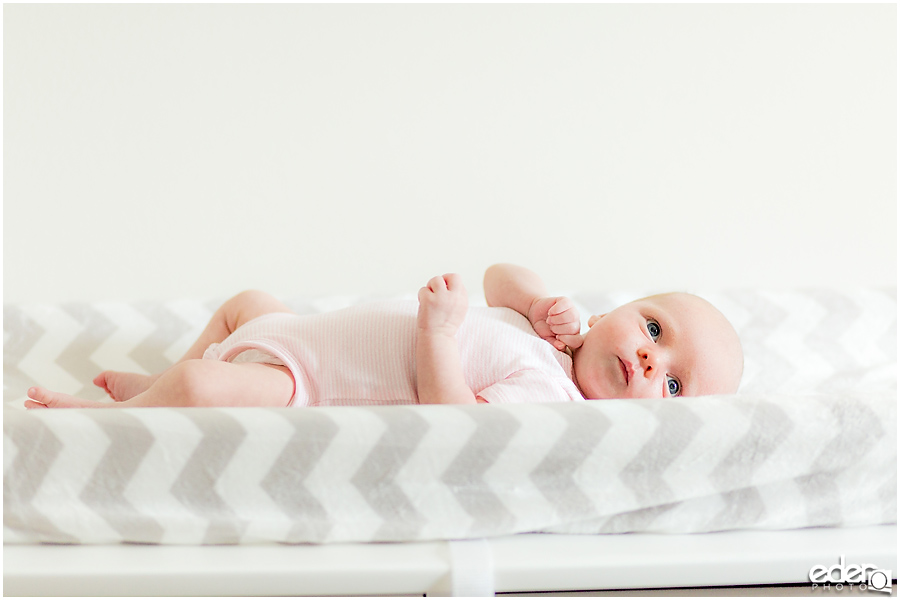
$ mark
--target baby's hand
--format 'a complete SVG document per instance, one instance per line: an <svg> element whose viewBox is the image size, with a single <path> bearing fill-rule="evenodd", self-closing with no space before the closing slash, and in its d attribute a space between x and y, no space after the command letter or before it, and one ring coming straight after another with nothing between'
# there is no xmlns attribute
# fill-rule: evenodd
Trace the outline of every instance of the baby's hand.
<svg viewBox="0 0 900 600"><path fill-rule="evenodd" d="M465 318L468 307L468 296L460 275L451 273L432 278L418 293L419 305L417 320L417 327L422 330L454 336Z"/></svg>
<svg viewBox="0 0 900 600"><path fill-rule="evenodd" d="M573 301L566 297L543 297L534 299L528 313L528 318L537 334L550 343L558 350L563 351L567 346L573 350L579 348L583 343L583 338L580 334L581 325L579 313Z"/></svg>

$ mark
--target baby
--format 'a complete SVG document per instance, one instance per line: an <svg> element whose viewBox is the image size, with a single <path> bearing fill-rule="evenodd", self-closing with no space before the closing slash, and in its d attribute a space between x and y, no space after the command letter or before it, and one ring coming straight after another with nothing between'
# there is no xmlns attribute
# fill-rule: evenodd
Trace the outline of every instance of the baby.
<svg viewBox="0 0 900 600"><path fill-rule="evenodd" d="M684 293L663 294L631 302L603 315L590 316L588 333L580 335L580 316L570 298L549 296L539 276L526 268L500 263L487 269L483 282L488 307L468 307L468 295L458 274L435 276L418 293L418 303L396 300L366 304L319 315L297 316L274 297L254 291L240 293L218 309L197 341L174 366L157 375L104 371L93 380L113 398L114 403L85 400L37 387L29 388L26 408L148 407L159 406L307 406L537 402L617 398L649 398L734 393L741 379L743 359L739 338L727 319L704 299Z"/></svg>

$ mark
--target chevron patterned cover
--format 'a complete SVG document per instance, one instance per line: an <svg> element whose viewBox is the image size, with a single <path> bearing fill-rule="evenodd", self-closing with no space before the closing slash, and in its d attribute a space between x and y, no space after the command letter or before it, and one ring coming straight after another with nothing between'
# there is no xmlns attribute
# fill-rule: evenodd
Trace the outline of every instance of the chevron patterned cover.
<svg viewBox="0 0 900 600"><path fill-rule="evenodd" d="M771 529L888 523L896 520L896 290L821 290L699 292L724 310L745 342L745 379L739 395L678 399L500 406L351 407L304 409L155 409L22 411L25 389L34 383L83 397L102 398L89 382L103 368L155 373L176 361L199 333L220 301L5 305L4 310L4 542L213 544L395 541L472 538L533 531L562 533L703 532L743 528ZM570 294L585 315L602 312L642 294ZM287 301L300 314L328 310L375 298L329 298Z"/></svg>

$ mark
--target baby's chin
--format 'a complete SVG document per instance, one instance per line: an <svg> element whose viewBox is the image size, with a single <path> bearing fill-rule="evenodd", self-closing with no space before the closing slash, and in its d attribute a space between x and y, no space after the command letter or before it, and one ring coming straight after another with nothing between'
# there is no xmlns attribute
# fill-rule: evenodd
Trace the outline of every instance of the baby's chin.
<svg viewBox="0 0 900 600"><path fill-rule="evenodd" d="M580 380L576 371L575 376L575 383L582 395L587 400L628 399L627 392L620 391L620 387L621 382L613 382L603 377L598 372L591 373L592 377L586 377L584 381Z"/></svg>
<svg viewBox="0 0 900 600"><path fill-rule="evenodd" d="M587 400L603 400L619 398L623 398L623 396L617 396L615 392L601 382L599 383L591 382L585 384L584 387L579 387L583 397Z"/></svg>

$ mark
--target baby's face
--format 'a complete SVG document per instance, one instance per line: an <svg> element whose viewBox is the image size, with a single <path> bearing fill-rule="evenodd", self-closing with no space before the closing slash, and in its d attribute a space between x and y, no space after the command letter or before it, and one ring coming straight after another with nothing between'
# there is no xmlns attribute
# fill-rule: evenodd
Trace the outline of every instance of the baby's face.
<svg viewBox="0 0 900 600"><path fill-rule="evenodd" d="M574 352L573 358L576 383L586 399L627 398L652 398L734 393L738 389L743 366L743 357L739 339L732 326L718 310L701 298L687 294L676 293L645 298L622 306L604 315L590 317L590 329L585 336L583 345Z"/></svg>

